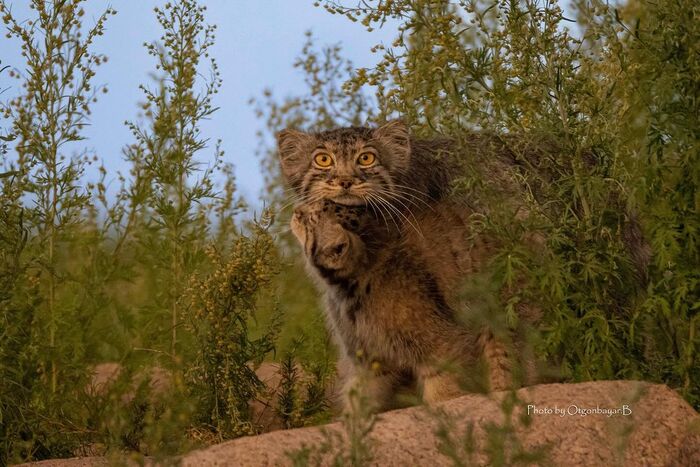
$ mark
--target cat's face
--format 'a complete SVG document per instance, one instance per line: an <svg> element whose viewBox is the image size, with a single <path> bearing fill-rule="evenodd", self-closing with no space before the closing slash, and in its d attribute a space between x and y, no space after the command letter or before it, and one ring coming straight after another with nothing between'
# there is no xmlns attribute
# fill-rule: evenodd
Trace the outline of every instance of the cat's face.
<svg viewBox="0 0 700 467"><path fill-rule="evenodd" d="M393 121L375 129L362 127L344 128L318 133L307 133L291 130L284 130L278 134L278 147L282 173L297 193L307 202L327 200L346 205L366 205L391 196L394 191L397 176L408 168L410 160L410 141L407 127L399 121Z"/></svg>
<svg viewBox="0 0 700 467"><path fill-rule="evenodd" d="M328 201L323 201L309 204L301 204L296 206L290 224L291 230L301 245L307 258L319 271L325 279L347 278L357 274L362 270L367 258L367 249L358 232L363 230L362 226L364 218L362 208L339 205Z"/></svg>

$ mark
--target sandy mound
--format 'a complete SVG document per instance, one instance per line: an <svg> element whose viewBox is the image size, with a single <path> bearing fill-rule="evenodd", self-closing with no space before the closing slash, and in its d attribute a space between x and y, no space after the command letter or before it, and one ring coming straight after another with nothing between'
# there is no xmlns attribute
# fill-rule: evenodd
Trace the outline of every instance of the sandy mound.
<svg viewBox="0 0 700 467"><path fill-rule="evenodd" d="M519 401L510 417L504 414L504 402L510 399L507 392L488 395L467 395L444 403L434 411L418 407L383 413L377 420L366 443L371 457L368 465L389 466L441 466L455 465L450 456L460 459L465 465L487 465L502 461L507 465L525 458L536 464L565 465L687 466L700 465L700 417L678 394L665 386L631 381L610 381L573 384L539 385L517 391ZM334 423L325 426L273 432L259 436L242 438L186 454L181 460L183 466L219 465L244 466L267 466L292 465L291 454L304 463L328 465L339 455L348 460L351 453L362 455L362 449L349 450L343 423ZM104 458L84 458L58 461L47 461L35 464L45 466L84 466L105 465ZM445 423L449 424L449 441L436 434ZM521 416L530 411L529 422Z"/></svg>

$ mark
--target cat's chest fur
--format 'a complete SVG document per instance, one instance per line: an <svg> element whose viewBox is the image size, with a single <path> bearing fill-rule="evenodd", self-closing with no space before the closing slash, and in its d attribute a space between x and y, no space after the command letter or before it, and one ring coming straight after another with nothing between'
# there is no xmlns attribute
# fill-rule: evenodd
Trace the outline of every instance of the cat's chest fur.
<svg viewBox="0 0 700 467"><path fill-rule="evenodd" d="M370 358L383 364L397 367L410 366L406 358L412 340L395 336L408 334L405 325L398 323L394 312L396 308L384 306L378 294L371 292L372 286L379 286L370 278L364 278L349 284L347 288L337 284L328 286L325 292L327 317L332 327L341 339L348 357L352 359L359 358Z"/></svg>
<svg viewBox="0 0 700 467"><path fill-rule="evenodd" d="M420 271L407 257L397 258L393 255L379 253L373 266L356 278L335 284L326 283L325 294L327 316L331 326L341 339L348 357L353 358L360 356L374 360L383 365L397 369L414 368L424 360L440 337L442 331L449 326L448 321L452 319L452 312L446 302L439 298L429 273Z"/></svg>

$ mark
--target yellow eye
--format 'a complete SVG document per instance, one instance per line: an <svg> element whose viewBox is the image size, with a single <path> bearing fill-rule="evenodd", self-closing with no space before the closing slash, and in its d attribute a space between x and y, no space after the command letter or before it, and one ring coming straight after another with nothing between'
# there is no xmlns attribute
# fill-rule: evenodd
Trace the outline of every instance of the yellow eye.
<svg viewBox="0 0 700 467"><path fill-rule="evenodd" d="M363 153L358 157L358 161L359 165L364 166L369 166L373 164L375 160L376 159L374 154L370 152L365 152L367 153Z"/></svg>
<svg viewBox="0 0 700 467"><path fill-rule="evenodd" d="M319 167L323 168L327 168L331 166L333 162L332 158L329 154L325 153L318 153L314 158L314 163Z"/></svg>

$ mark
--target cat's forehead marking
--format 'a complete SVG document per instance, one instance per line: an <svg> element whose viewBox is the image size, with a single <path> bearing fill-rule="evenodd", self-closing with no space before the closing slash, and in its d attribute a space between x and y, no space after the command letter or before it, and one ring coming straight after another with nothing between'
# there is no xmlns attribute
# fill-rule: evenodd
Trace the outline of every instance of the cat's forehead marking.
<svg viewBox="0 0 700 467"><path fill-rule="evenodd" d="M348 157L352 157L364 148L366 147L366 142L359 140L349 144L340 144L336 142L325 142L322 148L328 151L339 157L347 156Z"/></svg>
<svg viewBox="0 0 700 467"><path fill-rule="evenodd" d="M337 154L345 154L349 153L353 154L363 148L371 138L372 134L370 130L365 128L342 128L319 133L317 136L319 142L324 148Z"/></svg>
<svg viewBox="0 0 700 467"><path fill-rule="evenodd" d="M324 140L331 141L337 141L341 143L347 143L355 141L358 139L362 139L366 140L371 138L373 132L369 128L357 127L351 127L349 128L340 128L319 133L318 137Z"/></svg>

